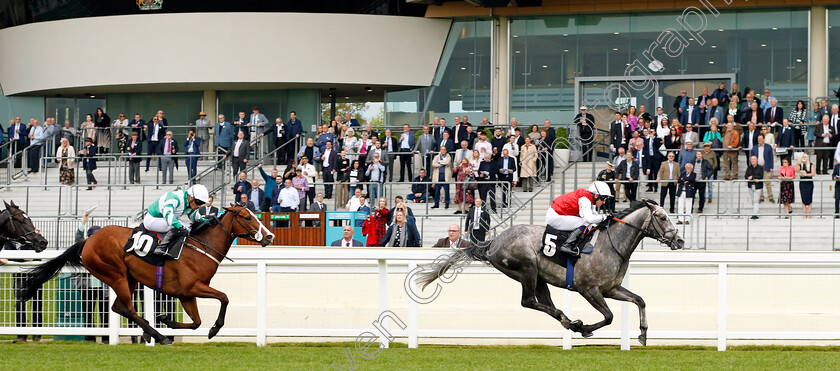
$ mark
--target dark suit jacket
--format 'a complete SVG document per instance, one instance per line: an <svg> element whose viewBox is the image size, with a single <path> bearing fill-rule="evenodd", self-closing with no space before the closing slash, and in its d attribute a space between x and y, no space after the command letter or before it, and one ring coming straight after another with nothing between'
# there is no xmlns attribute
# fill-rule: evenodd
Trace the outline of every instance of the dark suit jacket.
<svg viewBox="0 0 840 371"><path fill-rule="evenodd" d="M230 149L229 154L231 157L232 161L248 159L250 152L250 145L248 140L244 138L239 150L239 156L234 158L234 151L237 139L234 140L232 140Z"/></svg>
<svg viewBox="0 0 840 371"><path fill-rule="evenodd" d="M97 161L94 156L97 154L97 149L96 145L90 144L92 145L83 147L83 150L89 151L84 155L79 155L84 158L82 161L82 165L83 169L88 170L95 170L97 167Z"/></svg>
<svg viewBox="0 0 840 371"><path fill-rule="evenodd" d="M18 137L18 150L20 150L27 146L28 140L28 130L23 122L17 125L13 125L9 127L8 132L9 136L8 137L10 141L13 140L15 130L19 130Z"/></svg>
<svg viewBox="0 0 840 371"><path fill-rule="evenodd" d="M187 154L200 154L200 148L202 140L201 138L196 136L193 141L194 141L193 146L193 151L189 150L190 139L186 139L184 145L186 153Z"/></svg>
<svg viewBox="0 0 840 371"><path fill-rule="evenodd" d="M440 239L431 247L436 248L447 248L451 247L449 242L448 237L445 237ZM471 242L462 238L458 240L458 247L461 248L467 248L472 246Z"/></svg>
<svg viewBox="0 0 840 371"><path fill-rule="evenodd" d="M782 123L784 117L785 119L784 111L782 107L776 106L776 112L775 117L771 117L772 107L766 109L763 115L764 117L764 122L767 124L774 122L778 123L780 126Z"/></svg>
<svg viewBox="0 0 840 371"><path fill-rule="evenodd" d="M488 162L487 161L483 161L479 164L478 175L479 180L486 181L493 181L497 179L498 169L496 161L492 161Z"/></svg>
<svg viewBox="0 0 840 371"><path fill-rule="evenodd" d="M248 203L243 205L241 201L237 201L237 205L246 207L249 210L253 212L255 212L255 206L253 202L253 201L250 200L246 202Z"/></svg>
<svg viewBox="0 0 840 371"><path fill-rule="evenodd" d="M467 140L467 127L464 123L453 128L450 134L450 138L457 139L458 146L456 147L460 148L460 143L465 140ZM457 131L457 138L455 138L455 135Z"/></svg>
<svg viewBox="0 0 840 371"><path fill-rule="evenodd" d="M132 142L129 138L124 148L127 154L138 156L143 154L143 142L138 139L132 147ZM140 163L143 159L135 157L129 161L135 163Z"/></svg>
<svg viewBox="0 0 840 371"><path fill-rule="evenodd" d="M473 233L474 229L474 223L479 223L478 231L482 234L486 233L489 228L490 224L490 219L489 214L486 210L486 208L482 208L480 214L478 222L474 220L475 212L475 206L472 206L467 213L466 221L464 226L464 230L471 234Z"/></svg>
<svg viewBox="0 0 840 371"><path fill-rule="evenodd" d="M238 202L241 193L245 193L250 193L251 187L251 186L250 182L246 181L238 181L233 184L233 190L235 195L235 199ZM241 186L242 190L242 192L238 190L239 186Z"/></svg>
<svg viewBox="0 0 840 371"><path fill-rule="evenodd" d="M317 202L313 202L308 210L308 211L317 212L326 212L327 210L327 208L326 203L321 203L321 205L322 206L318 207Z"/></svg>
<svg viewBox="0 0 840 371"><path fill-rule="evenodd" d="M442 137L442 131L440 127L441 126L437 126L429 129L432 130L432 135L433 133L435 143L439 143ZM442 130L449 133L450 139L452 139L452 134L451 129L447 127Z"/></svg>
<svg viewBox="0 0 840 371"><path fill-rule="evenodd" d="M693 125L697 125L701 123L700 120L700 107L696 105L692 108L692 113L691 120ZM680 115L679 121L683 125L688 124L688 114L689 110L687 106Z"/></svg>
<svg viewBox="0 0 840 371"><path fill-rule="evenodd" d="M686 198L694 198L696 191L696 174L693 172L686 174L685 172L681 172L677 185L677 192L676 194L678 198L684 191L686 194Z"/></svg>
<svg viewBox="0 0 840 371"><path fill-rule="evenodd" d="M466 139L465 139L468 143L468 148L472 150L475 142L476 142L477 138L477 134L474 130L472 133L467 133L466 135Z"/></svg>
<svg viewBox="0 0 840 371"><path fill-rule="evenodd" d="M332 248L333 247L341 247L343 240L343 236L342 238L331 243ZM362 247L363 245L361 242L355 239L351 239L351 245L355 247Z"/></svg>
<svg viewBox="0 0 840 371"><path fill-rule="evenodd" d="M154 127L154 122L147 122L146 138L149 142L153 141ZM162 141L165 137L166 131L166 127L167 125L159 121L158 124L158 141Z"/></svg>
<svg viewBox="0 0 840 371"><path fill-rule="evenodd" d="M205 206L201 206L198 210L199 215L216 215L218 212L218 208L214 206L210 206L209 208Z"/></svg>
<svg viewBox="0 0 840 371"><path fill-rule="evenodd" d="M146 133L143 129L147 124L145 120L141 119L139 121L133 120L129 122L129 127L133 128L132 129L132 132L137 132L138 134L138 140L143 141L147 140L146 139ZM135 129L134 125L138 125Z"/></svg>
<svg viewBox="0 0 840 371"><path fill-rule="evenodd" d="M610 144L617 148L621 146L621 141L622 137L621 130L621 123L617 121L610 122L610 132L611 140ZM630 124L624 126L625 136L625 146L631 137Z"/></svg>
<svg viewBox="0 0 840 371"><path fill-rule="evenodd" d="M446 140L445 148L446 146L448 153L453 153L455 150L455 142L451 137ZM433 151L438 152L440 151L441 145L442 140L438 140L437 142L436 140L434 147L433 146Z"/></svg>
<svg viewBox="0 0 840 371"><path fill-rule="evenodd" d="M627 168L627 160L623 160L618 166L616 170L616 173L619 180L626 180ZM640 172L640 168L638 162L638 160L634 160L630 166L630 174L634 181L639 179Z"/></svg>
<svg viewBox="0 0 840 371"><path fill-rule="evenodd" d="M338 170L337 168L339 164L339 157L337 151L333 148L330 152L329 156L326 159L325 163L329 164L328 170Z"/></svg>
<svg viewBox="0 0 840 371"><path fill-rule="evenodd" d="M746 125L750 120L752 116L752 110L750 109L745 111L744 111L741 117L741 123ZM758 123L763 123L764 121L764 113L759 107L757 111L757 119Z"/></svg>
<svg viewBox="0 0 840 371"><path fill-rule="evenodd" d="M659 149L662 145L662 138L654 138L651 140L645 137L644 141L644 145L643 149L644 153L643 162L650 164L644 166L647 170L653 167L653 163L662 163L662 156ZM653 155L654 156L650 156L650 149L652 143Z"/></svg>
<svg viewBox="0 0 840 371"><path fill-rule="evenodd" d="M698 181L703 180L709 178L713 175L714 171L714 169L709 161L704 159L701 163L701 179L695 179ZM690 163L695 167L695 170L697 165L696 160Z"/></svg>
<svg viewBox="0 0 840 371"><path fill-rule="evenodd" d="M795 132L794 127L790 126L787 128L781 128L777 136L776 143L779 147L786 148L791 146L795 146Z"/></svg>
<svg viewBox="0 0 840 371"><path fill-rule="evenodd" d="M504 181L513 181L513 173L517 171L518 167L517 166L517 162L515 158L509 155L508 160L508 165L507 169L512 170L510 174L505 174L501 171L507 168L504 167L504 157L499 158L497 163L498 173L498 179Z"/></svg>
<svg viewBox="0 0 840 371"><path fill-rule="evenodd" d="M158 145L156 149L156 154L160 156L161 155L163 155L165 147L166 140L165 138L161 140L160 140ZM172 154L178 154L179 150L179 148L176 140L172 139L171 141L172 149Z"/></svg>
<svg viewBox="0 0 840 371"><path fill-rule="evenodd" d="M410 223L407 221L404 223L405 229L404 233L407 233L406 240L406 246L399 246L402 247L421 247L421 242L420 238L419 233L416 228ZM384 236L380 241L379 246L386 246L396 228L396 224L391 224L387 229Z"/></svg>
<svg viewBox="0 0 840 371"><path fill-rule="evenodd" d="M414 178L411 188L411 194L420 193L427 194L427 193L431 194L430 188L431 184L430 178L428 176L422 179L418 176Z"/></svg>
<svg viewBox="0 0 840 371"><path fill-rule="evenodd" d="M387 136L383 138L383 139L381 147L384 149L389 149L388 144L390 141L392 151L389 151L389 154L393 152L398 152L399 150L399 143L397 139L393 137L387 137Z"/></svg>
<svg viewBox="0 0 840 371"><path fill-rule="evenodd" d="M765 162L764 167L764 171L767 172L771 171L773 168L773 163L774 155L772 147L770 144L765 143L762 150L763 150ZM758 156L758 151L760 147L755 144L750 152L750 156Z"/></svg>
<svg viewBox="0 0 840 371"><path fill-rule="evenodd" d="M490 141L493 149L496 149L496 154L494 154L493 159L497 159L502 156L503 149L504 145L508 143L508 141L507 137L503 136L501 138L497 138L493 136Z"/></svg>
<svg viewBox="0 0 840 371"><path fill-rule="evenodd" d="M746 148L750 147L749 146L749 131L747 128L742 135L741 142L741 147ZM760 133L758 129L756 129L753 134L752 143L753 147L758 144L757 137L759 133Z"/></svg>

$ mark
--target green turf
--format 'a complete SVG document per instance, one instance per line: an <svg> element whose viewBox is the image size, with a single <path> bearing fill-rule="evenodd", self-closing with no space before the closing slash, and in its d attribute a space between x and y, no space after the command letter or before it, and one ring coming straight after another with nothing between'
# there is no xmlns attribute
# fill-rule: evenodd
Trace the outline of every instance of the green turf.
<svg viewBox="0 0 840 371"><path fill-rule="evenodd" d="M199 369L203 370L238 369L325 370L334 362L349 366L344 350L350 346L358 370L547 370L635 369L762 370L794 369L799 370L840 370L840 347L734 347L726 352L718 352L711 348L697 347L649 347L623 351L611 346L581 346L569 351L547 346L494 346L480 347L454 346L422 346L418 349L407 349L404 344L392 344L391 348L383 350L377 358L370 360L363 359L354 351L352 343L312 343L274 344L265 348L258 348L252 344L236 343L178 344L168 347L136 345L111 346L91 343L43 342L21 344L1 343L0 347L3 369L71 370L86 369Z"/></svg>

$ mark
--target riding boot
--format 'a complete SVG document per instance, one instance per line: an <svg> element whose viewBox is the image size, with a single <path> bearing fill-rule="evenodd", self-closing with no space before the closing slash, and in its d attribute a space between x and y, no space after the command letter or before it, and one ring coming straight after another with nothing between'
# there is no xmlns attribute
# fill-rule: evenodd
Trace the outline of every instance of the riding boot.
<svg viewBox="0 0 840 371"><path fill-rule="evenodd" d="M186 238L178 229L173 228L169 230L157 247L154 252L155 254L167 256L175 260L179 258L182 246Z"/></svg>
<svg viewBox="0 0 840 371"><path fill-rule="evenodd" d="M573 230L563 245L562 244L559 250L560 252L570 256L579 256L580 252L578 248L578 242L579 238L583 235L583 231L577 227L575 230Z"/></svg>

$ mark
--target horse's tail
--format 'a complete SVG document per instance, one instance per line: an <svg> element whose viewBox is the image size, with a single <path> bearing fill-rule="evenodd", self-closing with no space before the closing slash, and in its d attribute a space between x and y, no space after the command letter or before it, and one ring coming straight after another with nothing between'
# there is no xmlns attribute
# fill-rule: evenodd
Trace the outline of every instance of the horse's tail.
<svg viewBox="0 0 840 371"><path fill-rule="evenodd" d="M38 289L40 289L44 283L55 277L62 268L68 264L73 267L83 267L81 256L81 252L85 244L86 239L73 245L57 257L46 262L30 270L26 271L26 275L22 287L18 290L17 295L18 300L22 302L28 301L34 297Z"/></svg>
<svg viewBox="0 0 840 371"><path fill-rule="evenodd" d="M486 241L455 252L451 254L446 258L442 259L437 259L428 267L431 269L425 269L418 274L415 282L423 289L428 285L443 275L454 266L475 261L487 261L486 252L491 242Z"/></svg>

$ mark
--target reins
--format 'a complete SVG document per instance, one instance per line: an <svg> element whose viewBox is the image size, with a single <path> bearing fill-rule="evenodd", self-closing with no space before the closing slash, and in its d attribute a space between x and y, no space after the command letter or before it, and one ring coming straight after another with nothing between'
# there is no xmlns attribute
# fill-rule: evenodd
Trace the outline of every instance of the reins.
<svg viewBox="0 0 840 371"><path fill-rule="evenodd" d="M206 256L218 264L221 264L221 261L209 254L206 250L209 250L221 256L223 260L228 260L232 262L235 262L225 254L209 246L205 241L199 240L197 236L191 236L187 237L199 244L205 249L202 249L190 243L184 243L189 247ZM251 237L254 230L252 230L248 233L235 233L231 232L233 228L234 221L247 230L247 227L237 218L239 213L237 212L227 211L232 213L232 220L228 229L219 221L218 225L222 228L222 230L232 238L247 237Z"/></svg>
<svg viewBox="0 0 840 371"><path fill-rule="evenodd" d="M661 237L656 238L647 230L652 225L655 214L658 209L652 211L647 205L645 206L650 212L650 218L647 226L643 228L616 217L608 218L607 229L608 230L612 222L617 222L632 228L643 233L645 237L649 237L654 238L659 242L669 244L673 242L677 235L676 232L670 240L667 240L663 233L659 233ZM607 230L606 234L610 242L610 246L624 261L628 261L632 252L626 256L617 250L612 239L611 233Z"/></svg>

